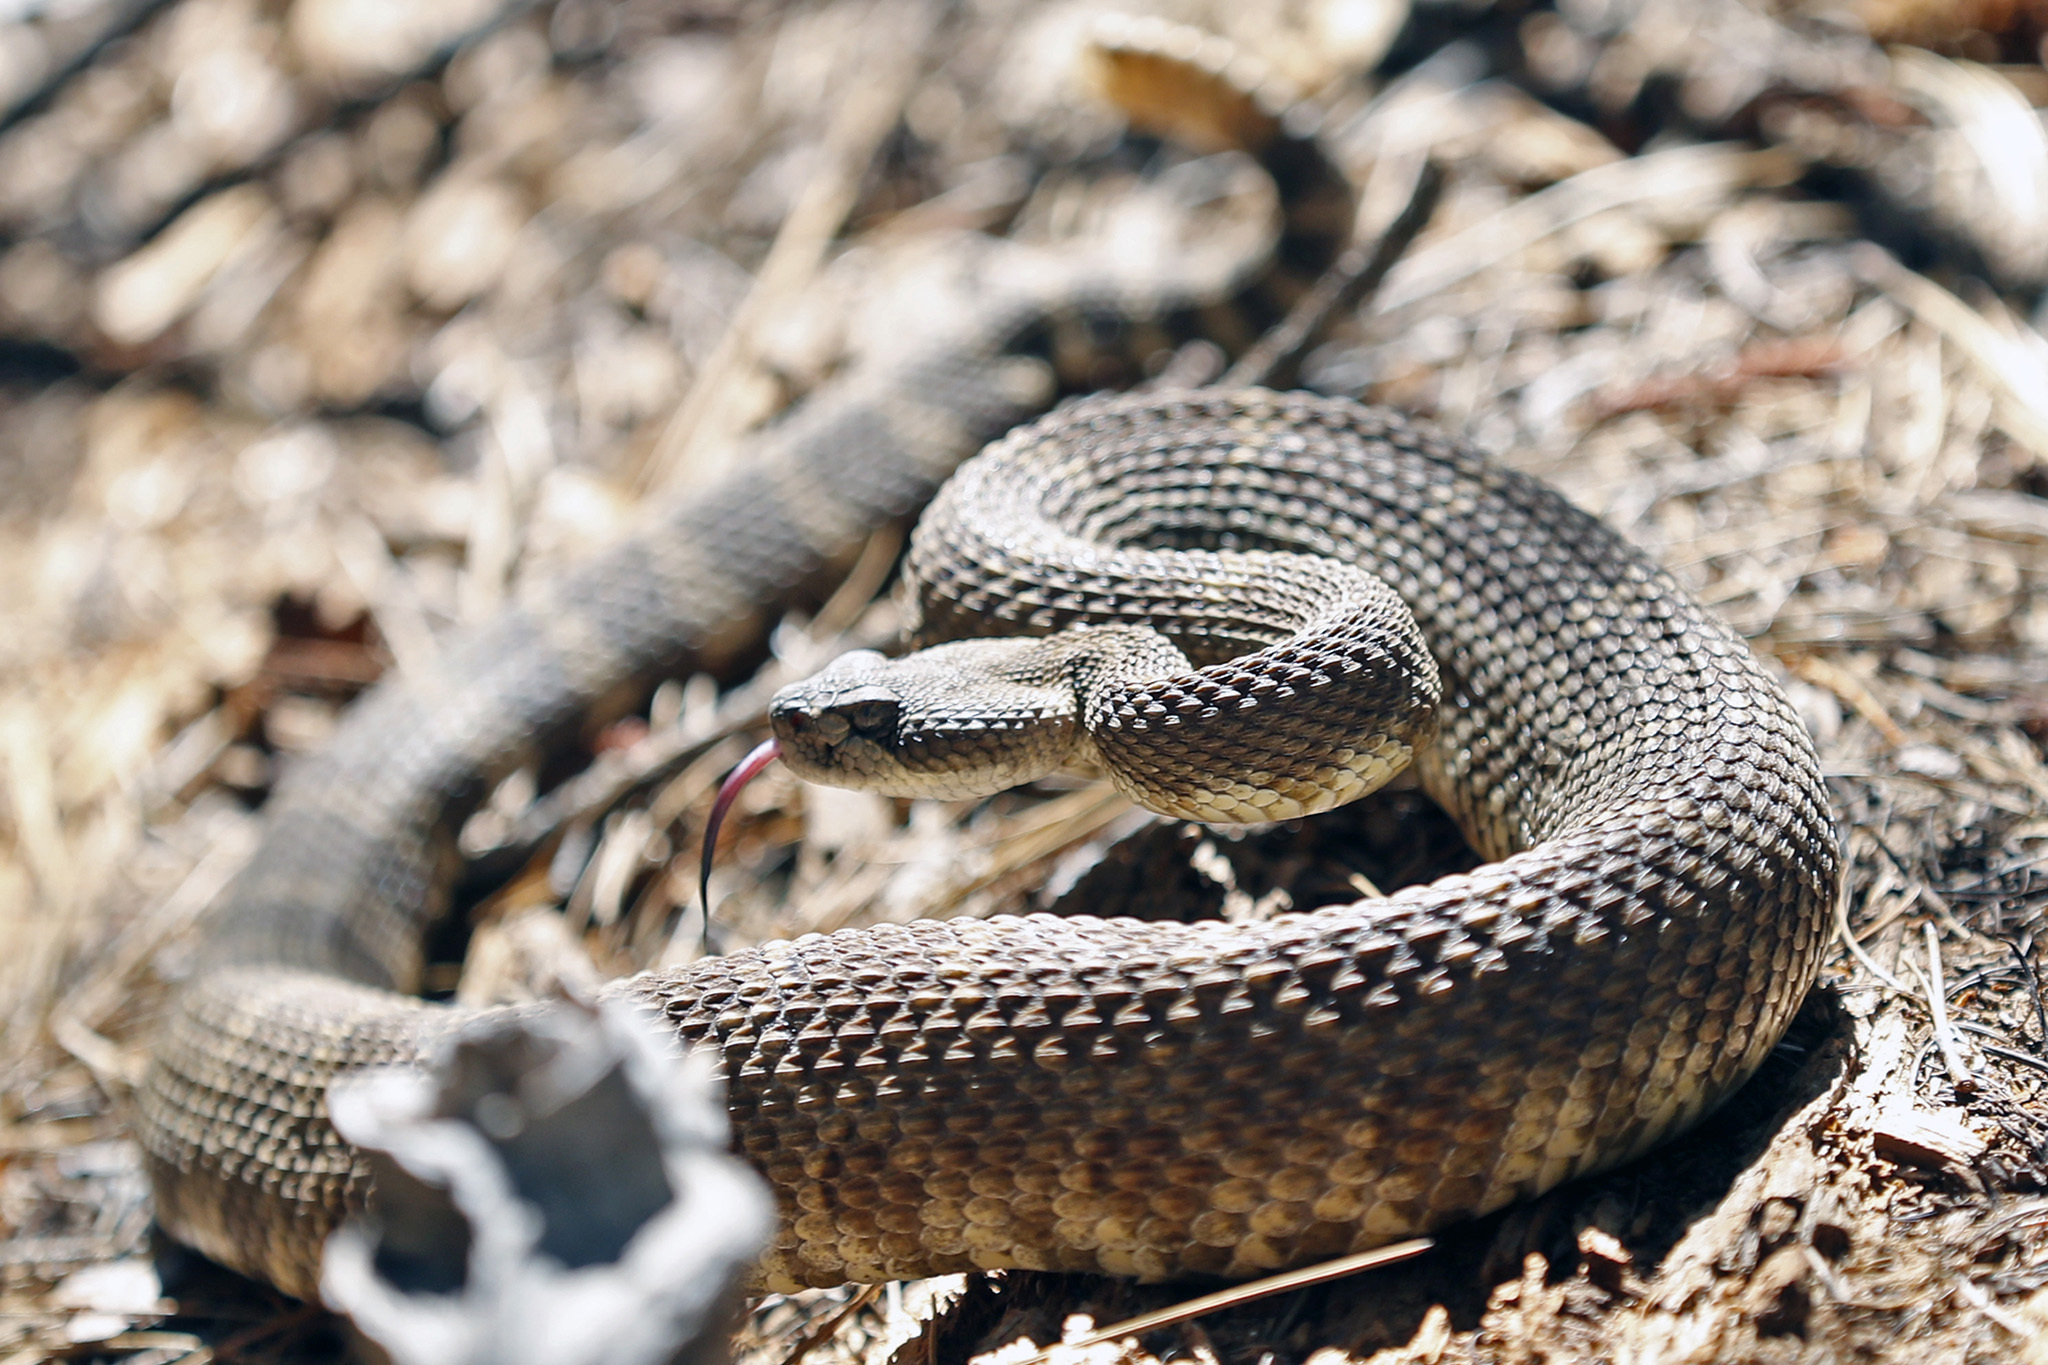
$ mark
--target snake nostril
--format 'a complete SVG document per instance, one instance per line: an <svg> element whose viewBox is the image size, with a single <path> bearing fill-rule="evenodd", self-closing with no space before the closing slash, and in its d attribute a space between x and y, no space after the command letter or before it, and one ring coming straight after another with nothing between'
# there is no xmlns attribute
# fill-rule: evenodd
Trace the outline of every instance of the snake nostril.
<svg viewBox="0 0 2048 1365"><path fill-rule="evenodd" d="M813 717L801 708L793 707L776 707L771 710L771 721L777 728L785 730L791 734L802 734L812 727Z"/></svg>
<svg viewBox="0 0 2048 1365"><path fill-rule="evenodd" d="M850 729L848 720L838 712L827 710L819 713L810 720L819 738L829 744L837 744L846 738Z"/></svg>

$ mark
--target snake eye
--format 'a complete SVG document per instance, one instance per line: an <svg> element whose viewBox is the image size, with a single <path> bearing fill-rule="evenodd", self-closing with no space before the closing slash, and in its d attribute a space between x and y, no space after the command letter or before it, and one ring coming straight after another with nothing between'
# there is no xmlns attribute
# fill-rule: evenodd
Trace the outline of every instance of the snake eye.
<svg viewBox="0 0 2048 1365"><path fill-rule="evenodd" d="M845 713L853 728L862 734L871 737L893 735L900 709L899 703L892 699L861 701L850 706Z"/></svg>

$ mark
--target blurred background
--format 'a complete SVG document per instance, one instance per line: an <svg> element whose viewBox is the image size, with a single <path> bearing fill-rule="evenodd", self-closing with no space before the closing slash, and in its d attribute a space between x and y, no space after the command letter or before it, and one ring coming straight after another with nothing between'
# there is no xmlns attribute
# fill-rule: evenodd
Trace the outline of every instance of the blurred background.
<svg viewBox="0 0 2048 1365"><path fill-rule="evenodd" d="M1157 168L1074 72L1098 6L1021 0L555 0L0 0L0 1361L332 1360L349 1348L326 1316L152 1246L145 1186L119 1108L195 918L248 852L269 786L380 673L430 666L444 638L744 452L743 434L920 319L975 305L950 268L988 234L1056 251ZM1660 557L1779 671L1822 749L1853 870L1829 982L1765 1080L1689 1146L1487 1225L1404 1279L1292 1297L1152 1346L1160 1357L1302 1361L1321 1349L1396 1359L2048 1359L2048 1118L2036 938L2048 903L2048 134L2040 0L1195 0L1128 7L1220 32L1273 71L1359 184L1387 159L1429 153L1450 172L1438 214L1378 296L1339 320L1302 366L1306 386L1414 409L1551 481ZM1304 831L1227 836L1152 820L1084 788L919 806L768 778L751 790L716 884L731 941L922 915L1074 906L1258 914L1403 884L1459 864L1455 832L1401 792ZM511 779L467 827L466 931L430 985L472 999L507 998L550 976L681 962L700 949L690 859L713 783L755 733L757 665L798 672L848 641L887 637L888 532L838 593L596 738L597 778L565 796L553 769ZM764 1301L740 1342L745 1359L956 1360L1124 1288L1004 1284Z"/></svg>

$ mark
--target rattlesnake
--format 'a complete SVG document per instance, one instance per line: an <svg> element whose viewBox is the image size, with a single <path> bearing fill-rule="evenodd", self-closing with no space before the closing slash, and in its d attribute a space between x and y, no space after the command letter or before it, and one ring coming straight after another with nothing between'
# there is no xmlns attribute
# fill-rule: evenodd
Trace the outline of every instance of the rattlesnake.
<svg viewBox="0 0 2048 1365"><path fill-rule="evenodd" d="M937 921L807 938L632 979L613 988L721 1054L736 1145L774 1185L783 1217L763 1275L776 1288L1010 1265L1136 1274L1250 1273L1372 1244L1477 1213L1639 1151L1710 1109L1767 1054L1814 976L1837 858L1812 746L1748 649L1638 553L1549 490L1401 417L1338 400L1247 391L1086 400L1000 443L949 496L918 542L923 636L933 640L1096 620L1158 625L1199 665L1292 628L1290 610L1238 612L1245 552L1279 550L1373 573L1411 615L1418 722L1377 748L1375 765L1413 747L1425 784L1494 864L1390 898L1236 925L1047 918ZM464 1016L396 993L417 978L422 932L447 894L448 831L494 776L620 690L711 647L877 522L919 504L964 452L1033 410L1016 370L1075 309L1161 316L1240 289L1258 269L1192 286L1155 267L1143 285L1080 269L1061 287L987 298L977 314L850 376L762 438L743 470L619 550L546 588L446 656L435 676L380 687L274 799L262 844L209 926L204 960L167 1015L137 1110L164 1226L209 1254L302 1296L313 1291L325 1233L368 1194L364 1164L326 1122L325 1087L361 1067L421 1060ZM1313 709L1290 727L1324 730L1356 650L1193 684L1157 716L1186 720L1249 697L1262 720L1295 694ZM1147 551L1138 585L1042 559L1047 545L1109 541L1198 553L1192 577ZM1266 163L1284 180L1314 185L1314 153L1265 119ZM1260 801L1270 785L1223 773L1210 785L1269 817L1323 803ZM1298 231L1278 251L1314 263Z"/></svg>

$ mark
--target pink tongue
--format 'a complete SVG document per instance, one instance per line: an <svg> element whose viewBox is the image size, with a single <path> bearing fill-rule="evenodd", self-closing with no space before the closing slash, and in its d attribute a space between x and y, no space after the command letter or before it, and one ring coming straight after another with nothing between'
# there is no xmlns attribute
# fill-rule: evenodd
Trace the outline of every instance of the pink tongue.
<svg viewBox="0 0 2048 1365"><path fill-rule="evenodd" d="M710 912L708 888L718 836L726 815L744 787L780 755L776 740L772 738L764 741L746 755L724 780L716 796L707 821L702 848L700 875L700 900L708 927Z"/></svg>

